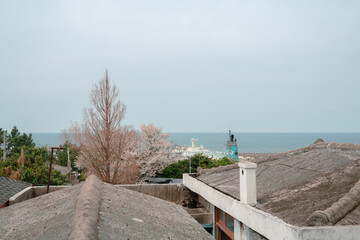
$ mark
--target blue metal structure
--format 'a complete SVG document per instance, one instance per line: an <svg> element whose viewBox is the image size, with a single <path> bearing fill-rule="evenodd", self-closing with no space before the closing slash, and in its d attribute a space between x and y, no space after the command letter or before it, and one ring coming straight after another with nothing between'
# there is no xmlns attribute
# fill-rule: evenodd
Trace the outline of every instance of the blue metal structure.
<svg viewBox="0 0 360 240"><path fill-rule="evenodd" d="M239 161L238 148L237 144L237 140L231 132L229 129L229 140L227 141L226 148L226 157L230 159L234 159L235 161Z"/></svg>

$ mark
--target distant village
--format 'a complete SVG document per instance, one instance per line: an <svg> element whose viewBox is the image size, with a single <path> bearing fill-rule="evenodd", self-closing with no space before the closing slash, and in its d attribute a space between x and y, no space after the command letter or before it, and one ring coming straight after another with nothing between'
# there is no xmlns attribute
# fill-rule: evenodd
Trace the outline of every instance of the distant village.
<svg viewBox="0 0 360 240"><path fill-rule="evenodd" d="M74 160L79 153L69 145L61 146L56 155L52 155L50 151L29 146L16 149L16 144L7 151L8 157L1 159L0 196L0 221L2 225L0 229L1 239L239 239L357 239L360 233L360 144L333 143L318 139L312 145L282 153L255 154L245 157L241 157L233 134L229 133L226 153L228 162L222 165L216 165L216 160L198 152L177 164L186 170L178 177L151 177L139 178L132 184L108 183L95 174L80 168ZM51 179L49 188L45 179L35 178L37 182L20 180L30 168L30 164L38 164L40 157L33 157L34 151L43 154L47 171L49 156L53 159ZM31 142L31 135L16 133L17 138ZM201 164L213 159L213 166L207 167ZM8 166L8 161L17 158L12 164ZM174 170L177 166L173 165L168 170ZM63 175L60 181L59 174Z"/></svg>

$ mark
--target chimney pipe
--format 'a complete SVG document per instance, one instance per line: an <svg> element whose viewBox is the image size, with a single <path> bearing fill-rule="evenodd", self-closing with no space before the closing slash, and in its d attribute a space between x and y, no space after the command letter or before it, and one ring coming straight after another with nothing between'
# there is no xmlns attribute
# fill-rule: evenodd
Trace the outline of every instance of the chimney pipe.
<svg viewBox="0 0 360 240"><path fill-rule="evenodd" d="M256 170L257 164L252 162L244 161L245 162L240 162L238 163L240 176L240 201L244 203L248 204L252 206L256 205L257 200L256 195Z"/></svg>

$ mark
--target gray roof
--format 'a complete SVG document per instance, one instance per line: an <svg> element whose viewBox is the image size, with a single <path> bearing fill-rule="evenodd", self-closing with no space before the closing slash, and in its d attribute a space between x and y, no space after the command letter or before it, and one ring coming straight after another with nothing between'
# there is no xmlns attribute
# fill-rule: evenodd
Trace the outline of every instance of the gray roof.
<svg viewBox="0 0 360 240"><path fill-rule="evenodd" d="M66 176L70 171L71 173L71 167L69 170L67 167L56 164L53 164L53 168L56 170L60 171L62 174Z"/></svg>
<svg viewBox="0 0 360 240"><path fill-rule="evenodd" d="M181 206L147 195L112 185L103 183L93 176L89 176L85 183L54 192L16 204L0 210L0 236L4 239L90 239L96 238L101 239L212 239L212 236L207 233L200 224L189 215Z"/></svg>
<svg viewBox="0 0 360 240"><path fill-rule="evenodd" d="M324 210L328 208L346 194L360 179L360 144L346 144L321 142L307 147L283 153L275 154L268 154L254 160L258 164L257 171L257 191L258 203L257 207L278 217L289 223L300 226L305 226L308 218L312 213L318 210ZM237 199L240 199L239 174L239 170L236 164L212 170L210 169L202 172L198 179L218 190ZM360 224L360 206L354 210L349 212L343 216L343 219L336 223L337 225Z"/></svg>
<svg viewBox="0 0 360 240"><path fill-rule="evenodd" d="M13 196L27 187L31 185L31 184L26 182L12 179L4 177L0 177L0 205L1 205L11 198Z"/></svg>

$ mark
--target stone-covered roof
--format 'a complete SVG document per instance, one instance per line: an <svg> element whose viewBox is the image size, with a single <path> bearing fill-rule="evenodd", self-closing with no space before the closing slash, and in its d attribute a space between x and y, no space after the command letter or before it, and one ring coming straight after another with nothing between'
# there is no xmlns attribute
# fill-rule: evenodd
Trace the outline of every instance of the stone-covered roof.
<svg viewBox="0 0 360 240"><path fill-rule="evenodd" d="M289 223L299 226L304 226L308 225L307 221L310 215L317 211L321 211L326 210L348 193L353 186L360 180L360 144L348 144L320 142L304 148L297 149L283 153L265 155L254 159L257 164L257 198L258 202L257 207L278 217ZM237 199L240 199L239 175L239 167L235 164L229 166L221 167L213 170L209 169L201 172L197 179L220 191ZM337 225L360 224L360 206L343 214L341 221L336 222ZM359 194L359 205L360 205L360 192Z"/></svg>
<svg viewBox="0 0 360 240"><path fill-rule="evenodd" d="M89 176L84 183L62 190L57 191L10 206L0 211L0 233L1 239L127 239L212 239L212 236L180 206L151 196L101 182L94 176Z"/></svg>
<svg viewBox="0 0 360 240"><path fill-rule="evenodd" d="M53 164L53 168L56 170L60 171L62 174L66 176L67 174L71 172L71 169L68 169L67 167L56 164Z"/></svg>
<svg viewBox="0 0 360 240"><path fill-rule="evenodd" d="M13 196L32 184L25 182L8 178L4 177L0 177L0 205L1 205L11 198Z"/></svg>

